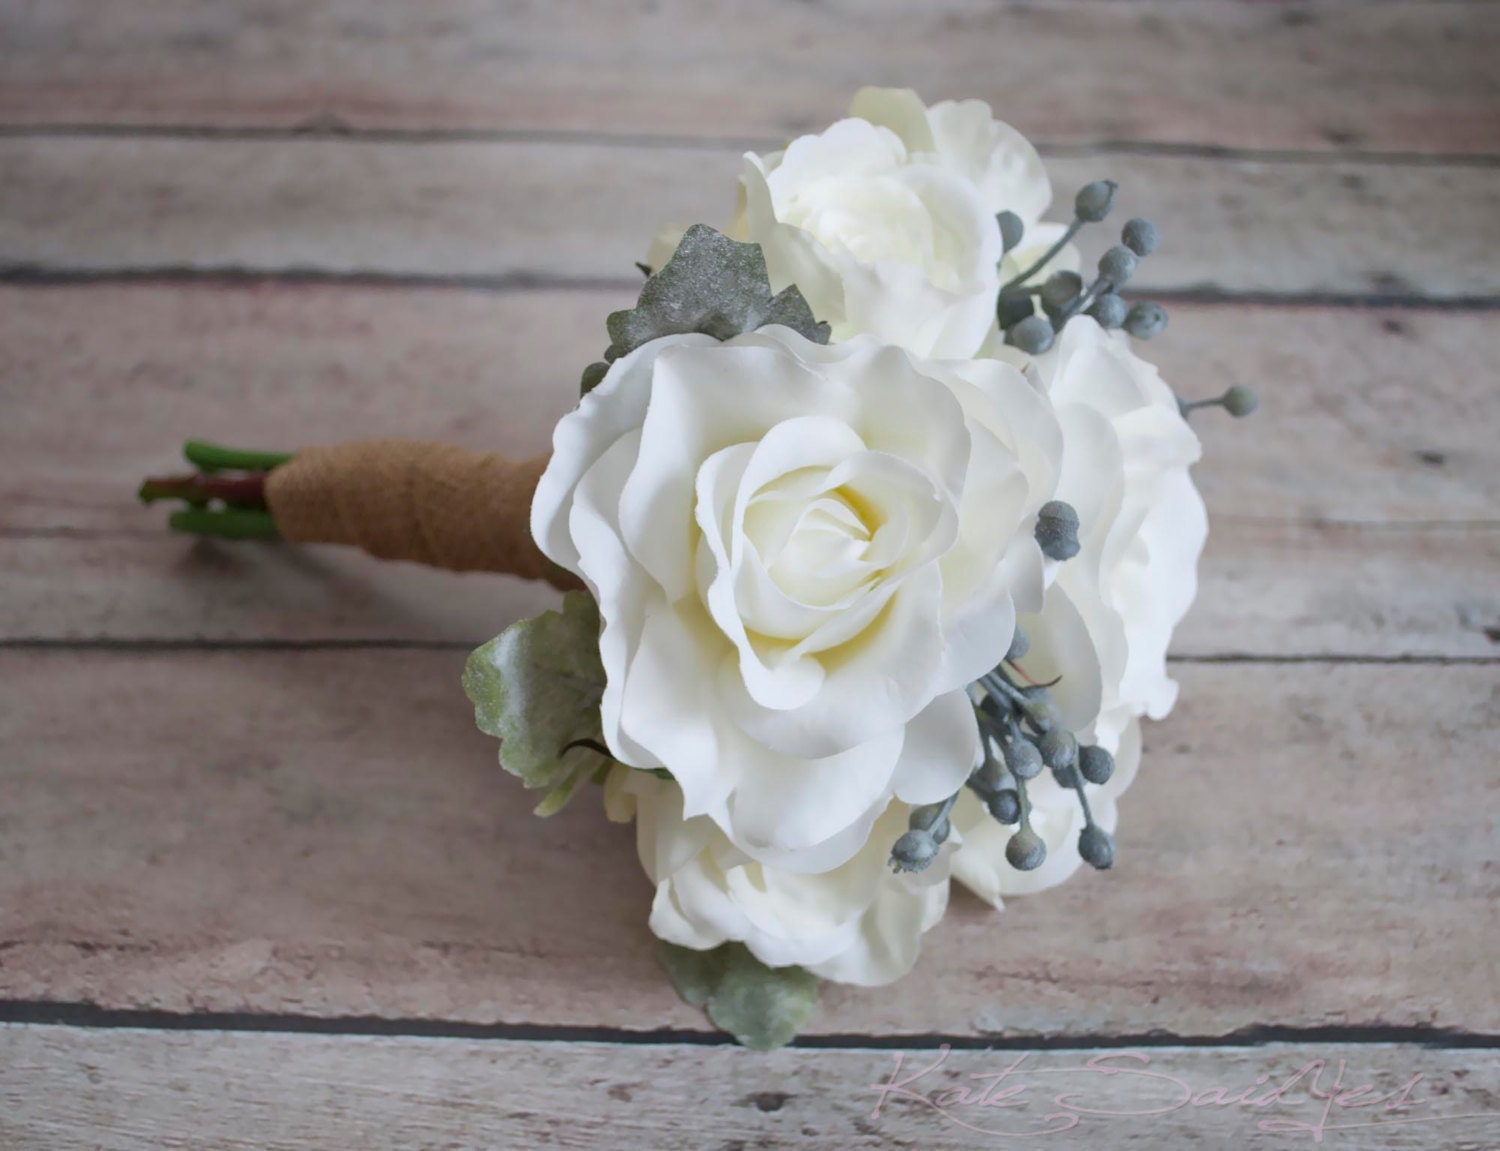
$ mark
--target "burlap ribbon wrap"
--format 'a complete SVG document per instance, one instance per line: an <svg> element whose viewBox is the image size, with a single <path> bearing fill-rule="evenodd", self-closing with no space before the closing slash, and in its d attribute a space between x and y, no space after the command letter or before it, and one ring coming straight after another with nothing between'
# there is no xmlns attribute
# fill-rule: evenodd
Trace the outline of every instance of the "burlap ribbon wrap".
<svg viewBox="0 0 1500 1151"><path fill-rule="evenodd" d="M266 477L265 498L282 538L293 542L352 544L381 559L412 561L448 570L498 572L547 581L562 589L580 588L579 580L544 557L530 534L530 505L548 456L521 460L430 442L388 439L302 449Z"/></svg>

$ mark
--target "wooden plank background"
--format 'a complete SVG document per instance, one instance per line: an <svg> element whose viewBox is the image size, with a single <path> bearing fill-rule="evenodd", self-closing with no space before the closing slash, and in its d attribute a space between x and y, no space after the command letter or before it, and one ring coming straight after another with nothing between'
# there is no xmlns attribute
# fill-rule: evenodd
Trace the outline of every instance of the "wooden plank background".
<svg viewBox="0 0 1500 1151"><path fill-rule="evenodd" d="M540 4L517 0L428 0L415 17L400 0L252 0L232 5L176 0L51 0L9 4L0 91L9 122L21 125L163 125L199 128L329 125L419 131L541 131L776 140L827 123L862 84L907 84L939 98L984 97L1035 140L1095 145L1101 141L1270 149L1347 149L1490 155L1500 136L1493 114L1500 28L1471 1L1301 4L1182 3L1171 0L1064 0L1046 5L978 0L735 3L731 0L605 0Z"/></svg>
<svg viewBox="0 0 1500 1151"><path fill-rule="evenodd" d="M1500 9L1484 0L1304 4L1119 0L1007 3L434 0L419 7L372 0L0 0L0 1145L19 1148L233 1146L979 1147L1005 1143L909 1102L871 1114L895 1052L927 1061L945 1040L977 1075L1007 1052L1053 1067L1125 1050L1194 1085L1274 1083L1317 1058L1388 1090L1421 1073L1423 1102L1325 1137L1358 1148L1500 1146L1497 843L1500 839L1500 448L1500 271ZM1174 315L1150 353L1185 395L1256 385L1265 410L1247 425L1206 417L1199 480L1214 517L1200 600L1173 645L1183 704L1147 734L1147 766L1123 806L1120 867L995 915L959 896L911 979L879 993L830 988L807 1045L765 1057L722 1047L664 985L643 920L649 895L628 836L586 802L545 824L499 772L455 682L466 648L551 602L550 593L499 578L449 576L323 549L225 546L170 537L130 491L190 434L274 447L374 434L421 435L518 452L539 451L637 276L630 266L661 222L725 218L739 152L830 120L861 82L988 99L1042 144L1060 192L1108 172L1169 237L1140 280ZM1269 1146L1290 1136L1257 1127L1271 1112L1196 1106L1047 1136L1055 1147ZM1145 1098L1125 1080L1099 1077L1098 1106L1129 1110Z"/></svg>
<svg viewBox="0 0 1500 1151"><path fill-rule="evenodd" d="M1294 1089L1275 1107L1217 1107L1183 1100L1222 1087L1237 1095L1267 1075L1258 1099L1316 1060L1328 1061L1319 1084L1329 1089L1344 1060L1343 1084L1396 1092L1415 1075L1425 1076L1409 1109L1390 1115L1375 1144L1358 1124L1371 1112L1335 1110L1323 1139L1333 1146L1467 1150L1489 1147L1484 1130L1500 1077L1494 1055L1371 1044L1310 1049L1284 1043L1249 1049L1152 1048L1147 1054L1097 1048L1026 1056L1010 1052L959 1052L910 1090L979 1089L968 1076L998 1073L1024 1058L1011 1082L1026 1087L1007 1110L948 1107L949 1121L924 1103L890 1096L875 1116L876 1094L863 1086L892 1081L893 1052L789 1049L763 1056L729 1048L660 1044L636 1051L628 1066L609 1044L388 1037L0 1028L0 1046L13 1072L0 1086L0 1135L63 1151L97 1147L80 1119L117 1134L111 1146L134 1151L207 1146L289 1151L328 1144L329 1132L338 1131L340 1146L503 1147L651 1147L655 1151L780 1147L809 1151L918 1147L941 1151L1018 1143L1015 1135L1052 1131L1020 1145L1088 1151L1104 1146L1132 1151L1310 1141L1322 1107ZM1165 1077L1151 1084L1136 1076L1083 1072L1091 1060ZM1078 1107L1124 1114L1070 1114L1048 1105L1051 1097L1068 1090ZM1257 1124L1267 1120L1305 1124L1301 1131L1261 1134ZM937 1058L924 1052L919 1062L906 1055L903 1079ZM709 1144L704 1131L734 1134ZM1428 1083L1449 1087L1435 1101Z"/></svg>

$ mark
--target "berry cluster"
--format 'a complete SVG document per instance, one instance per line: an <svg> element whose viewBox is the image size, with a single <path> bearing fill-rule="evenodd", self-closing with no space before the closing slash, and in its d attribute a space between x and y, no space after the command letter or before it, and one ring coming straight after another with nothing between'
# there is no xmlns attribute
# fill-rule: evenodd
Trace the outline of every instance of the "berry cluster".
<svg viewBox="0 0 1500 1151"><path fill-rule="evenodd" d="M1160 244L1160 230L1150 220L1131 218L1121 231L1121 242L1108 249L1098 262L1097 277L1089 284L1076 271L1055 271L1038 286L1027 282L1047 265L1086 224L1102 222L1111 210L1118 185L1103 179L1086 185L1075 197L1075 217L1061 237L1036 261L1001 287L997 302L997 320L1007 343L1033 355L1046 352L1066 323L1077 314L1088 314L1106 329L1122 328L1135 338L1150 339L1166 328L1168 314L1159 304L1143 301L1130 306L1117 292L1133 277L1140 260L1150 255ZM1025 225L1016 214L1006 211L997 216L1005 252L1011 252L1022 240Z"/></svg>
<svg viewBox="0 0 1500 1151"><path fill-rule="evenodd" d="M1061 715L1046 686L1018 682L1019 663L1031 646L1025 632L1019 628L1002 663L975 683L971 691L984 757L965 783L999 823L1017 828L1006 845L1006 859L1016 870L1029 871L1041 866L1047 856L1046 844L1031 826L1031 806L1026 786L1049 769L1058 785L1076 792L1085 820L1078 844L1080 856L1097 869L1108 869L1114 861L1114 843L1110 834L1094 822L1084 785L1106 783L1114 773L1114 757L1102 747L1080 745L1075 735L1064 728ZM915 808L909 818L909 829L893 845L891 863L897 871L920 871L930 865L951 833L950 814L962 790L943 801ZM1077 512L1069 504L1054 499L1040 509L1034 535L1047 558L1060 561L1072 558L1079 551Z"/></svg>

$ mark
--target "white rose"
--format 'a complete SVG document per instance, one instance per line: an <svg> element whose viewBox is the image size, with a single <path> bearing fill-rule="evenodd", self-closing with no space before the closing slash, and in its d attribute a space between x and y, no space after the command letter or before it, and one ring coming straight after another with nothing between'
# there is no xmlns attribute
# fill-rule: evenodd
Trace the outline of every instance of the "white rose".
<svg viewBox="0 0 1500 1151"><path fill-rule="evenodd" d="M912 154L894 132L857 118L839 121L819 135L799 138L783 152L765 158L747 154L741 178L742 208L727 234L761 244L774 290L796 283L818 318L831 324L835 341L863 332L924 355L960 357L974 354L988 330L999 286L1000 236L997 223L971 181L925 157Z"/></svg>
<svg viewBox="0 0 1500 1151"><path fill-rule="evenodd" d="M999 282L1005 283L1036 263L1065 232L1066 225L1041 221L1051 202L1052 188L1042 160L1030 142L1012 126L994 118L990 105L980 100L944 101L927 108L913 90L912 89L861 88L852 102L850 115L894 131L912 153L931 159L973 183L991 216L1007 210L1019 216L1025 228L1021 243L1004 257L999 266ZM1078 249L1069 244L1025 282L1038 282L1054 271L1079 269Z"/></svg>
<svg viewBox="0 0 1500 1151"><path fill-rule="evenodd" d="M555 429L554 454L533 499L532 531L544 553L585 580L601 607L604 735L614 757L635 768L666 768L682 787L687 818L706 814L748 856L792 871L826 872L854 856L893 795L913 805L941 800L963 784L977 753L977 728L964 686L1000 661L1012 637L1017 602L1030 611L1040 606L1043 562L1032 535L1036 509L1052 495L1060 437L1048 404L1015 366L998 361L931 362L863 339L825 348L779 327L722 342L697 334L659 339L616 361L601 384Z"/></svg>
<svg viewBox="0 0 1500 1151"><path fill-rule="evenodd" d="M866 986L886 985L908 972L917 960L921 935L939 923L947 906L949 847L920 875L893 873L888 865L890 845L906 828L910 808L895 802L881 815L862 849L836 869L815 874L790 873L761 863L738 851L708 817L684 818L682 792L675 783L626 768L615 768L606 781L605 802L609 817L620 822L636 819L638 852L643 867L656 888L650 919L651 930L663 940L702 951L731 941L744 943L760 962L773 967L799 965L828 980Z"/></svg>
<svg viewBox="0 0 1500 1151"><path fill-rule="evenodd" d="M979 349L991 327L1002 274L1059 229L1033 230L1052 194L1036 150L1015 130L993 119L987 106L977 101L941 103L928 110L910 90L864 89L856 96L850 115L822 133L798 138L779 154L746 156L741 179L741 203L729 235L761 244L775 290L796 283L818 318L831 324L835 341L864 333L923 355L970 358ZM1028 226L1027 243L1003 265L997 211L1014 210Z"/></svg>
<svg viewBox="0 0 1500 1151"><path fill-rule="evenodd" d="M978 100L940 102L928 109L910 89L864 88L855 97L848 117L821 134L801 137L780 153L745 156L738 210L726 234L761 244L775 289L796 283L819 320L830 322L836 341L862 332L923 355L968 358L995 334L995 304L1000 286L1038 263L1066 229L1062 224L1041 222L1053 192L1040 157L1022 134L994 117L988 104ZM649 248L647 265L659 269L669 260L686 229L672 224L660 229ZM996 214L1013 211L1026 227L1022 243L1002 257ZM1070 243L1026 279L1035 284L1054 271L1078 269L1078 251Z"/></svg>
<svg viewBox="0 0 1500 1151"><path fill-rule="evenodd" d="M1124 332L1106 332L1089 317L1069 321L1053 349L1033 362L1063 426L1064 456L1057 497L1071 503L1080 516L1080 555L1058 566L1056 584L1086 622L1089 639L1102 665L1101 720L1121 727L1127 716L1165 717L1175 702L1178 687L1167 673L1166 654L1173 632L1196 596L1198 561L1207 537L1207 512L1188 471L1201 455L1201 446L1155 366L1135 355Z"/></svg>
<svg viewBox="0 0 1500 1151"><path fill-rule="evenodd" d="M1085 316L1068 322L1052 351L1031 360L1035 374L1053 402L1064 435L1063 470L1056 494L1078 511L1080 552L1048 570L1052 578L1041 613L1019 620L1033 643L1021 666L1037 683L1060 679L1052 691L1068 727L1117 755L1116 773L1105 787L1088 789L1099 824L1112 831L1115 799L1131 781L1139 755L1139 717L1163 718L1174 704L1178 687L1167 674L1166 653L1173 631L1195 597L1197 563L1207 535L1206 511L1188 472L1201 453L1199 441L1179 412L1176 399L1153 366L1133 354L1128 336L1105 331ZM1021 873L1005 864L1003 849L1011 831L992 822L971 796L962 797L952 819L966 839L953 874L997 905L1001 895L1035 891L1062 881L1079 865L1076 837L1083 824L1076 794L1059 788L1047 775L1028 788L1039 813L1035 826L1048 845L1048 862L1035 872Z"/></svg>

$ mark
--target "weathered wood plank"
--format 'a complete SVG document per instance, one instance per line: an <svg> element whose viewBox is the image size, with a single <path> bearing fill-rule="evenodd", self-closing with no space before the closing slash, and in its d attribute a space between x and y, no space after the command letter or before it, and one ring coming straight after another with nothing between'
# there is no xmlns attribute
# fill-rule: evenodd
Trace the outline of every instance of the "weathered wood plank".
<svg viewBox="0 0 1500 1151"><path fill-rule="evenodd" d="M413 565L381 563L345 549L233 545L171 537L160 529L122 535L0 537L0 568L7 593L0 600L0 640L440 641L477 645L510 620L532 616L556 600L550 589L500 577L443 573ZM1500 567L1500 529L1320 524L1217 518L1201 570L1200 597L1173 644L1179 656L1493 656L1500 652L1500 592L1493 575Z"/></svg>
<svg viewBox="0 0 1500 1151"><path fill-rule="evenodd" d="M628 291L500 293L273 284L0 288L0 374L8 401L0 429L0 525L7 533L66 530L161 530L162 512L135 506L130 494L140 476L175 467L176 445L194 435L254 446L281 447L375 435L426 437L515 452L544 450L556 419L575 402L579 366L599 354L606 312L628 301ZM1299 307L1180 306L1170 331L1146 351L1187 396L1214 395L1233 382L1255 385L1264 397L1263 411L1244 424L1208 412L1200 421L1207 457L1196 473L1214 515L1262 520L1493 523L1500 498L1500 453L1491 430L1500 424L1500 390L1479 386L1476 372L1495 357L1495 325L1489 313Z"/></svg>
<svg viewBox="0 0 1500 1151"><path fill-rule="evenodd" d="M50 0L0 10L0 120L37 124L80 122L290 126L329 118L363 127L599 130L720 136L781 136L837 116L856 87L868 83L913 84L930 98L984 96L1036 138L1073 142L1120 139L1281 148L1494 152L1500 142L1494 115L1500 27L1492 7L1465 3L1271 5L1096 1L1034 5L961 0L810 4L786 0L750 5L694 0L522 3L511 0L429 0L418 13L395 0L275 0L209 5L182 0L138 0L127 7L98 0Z"/></svg>
<svg viewBox="0 0 1500 1151"><path fill-rule="evenodd" d="M0 138L0 263L65 270L177 267L519 277L630 279L654 232L665 223L726 222L733 210L740 150L525 141L400 143L375 141L67 138ZM1107 173L1124 187L1121 211L1148 214L1166 226L1167 244L1141 266L1134 289L1205 288L1237 292L1417 293L1438 296L1486 295L1500 292L1500 273L1485 255L1500 245L1500 227L1493 210L1497 173L1484 167L1250 161L1172 156L1088 155L1049 160L1061 204L1087 182ZM1085 233L1095 257L1114 235L1103 229Z"/></svg>
<svg viewBox="0 0 1500 1151"><path fill-rule="evenodd" d="M1500 569L1500 528L1464 529L1266 522L1222 516L1212 519L1210 539L1200 566L1200 597L1174 637L1174 655L1203 656L1236 653L1275 656L1331 654L1391 657L1407 655L1500 656L1500 591L1493 574Z"/></svg>
<svg viewBox="0 0 1500 1151"><path fill-rule="evenodd" d="M534 820L526 796L494 767L492 743L474 730L458 681L462 652L133 652L9 651L0 654L0 771L7 800L0 813L0 997L181 1010L257 1011L654 1029L705 1026L665 985L645 923L649 894L626 829L607 825L591 793L553 821ZM1496 970L1481 959L1500 930L1500 888L1488 859L1500 827L1500 779L1490 769L1500 698L1495 666L1185 665L1178 713L1150 730L1145 770L1123 806L1119 866L996 913L958 896L913 977L879 992L830 989L817 1028L828 1034L1068 1035L1221 1035L1271 1019L1282 1025L1418 1025L1500 1031Z"/></svg>
<svg viewBox="0 0 1500 1151"><path fill-rule="evenodd" d="M330 1146L471 1148L606 1145L614 1151L726 1151L753 1146L819 1151L916 1146L941 1150L1006 1144L1020 1136L1060 1151L1274 1144L1259 1123L1304 1124L1280 1135L1364 1151L1430 1148L1476 1151L1500 1136L1500 1054L1380 1044L1045 1052L956 1052L914 1051L894 1052L790 1049L760 1055L722 1047L613 1045L214 1032L103 1031L15 1025L0 1028L0 1131L17 1147L102 1151L208 1146L278 1151ZM1331 1092L1337 1080L1349 1094L1333 1107L1312 1092ZM934 1066L901 1094L878 1090ZM921 1101L957 1087L942 1110ZM1249 1102L1225 1105L1214 1100L1240 1096Z"/></svg>
<svg viewBox="0 0 1500 1151"><path fill-rule="evenodd" d="M118 536L0 537L0 572L4 573L7 594L0 601L0 639L274 641L313 643L332 641L454 642L477 646L513 619L526 618L555 605L559 597L549 586L498 576L441 572L412 564L381 563L350 549L331 547L232 546L216 541L191 539L154 532Z"/></svg>

